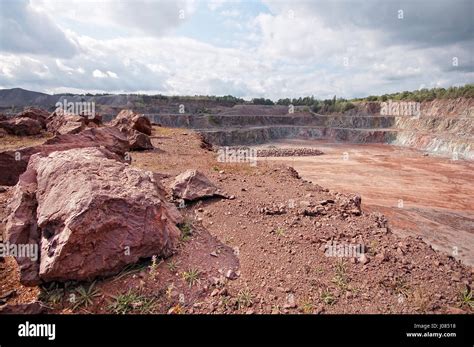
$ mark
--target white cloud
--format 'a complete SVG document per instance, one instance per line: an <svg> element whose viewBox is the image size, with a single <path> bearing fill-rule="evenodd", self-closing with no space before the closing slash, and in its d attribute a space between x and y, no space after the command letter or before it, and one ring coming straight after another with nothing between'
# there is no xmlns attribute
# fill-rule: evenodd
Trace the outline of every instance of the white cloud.
<svg viewBox="0 0 474 347"><path fill-rule="evenodd" d="M114 92L138 92L190 95L199 94L234 95L247 98L258 97L280 98L310 95L325 98L335 95L349 97L411 89L416 89L422 84L429 86L440 83L445 86L472 82L474 78L471 45L460 42L439 46L400 41L387 42L385 34L390 35L392 28L376 30L371 23L365 24L350 19L354 16L342 15L348 21L342 26L336 18L334 26L329 20L334 14L323 13L322 9L340 10L345 4L333 8L324 3L320 8L309 2L272 2L268 13L255 12L253 18L245 21L240 16L247 5L244 1L239 8L222 1L201 3L204 9L211 8L210 16L221 15L224 23L234 22L232 33L233 48L219 46L230 39L221 32L215 32L215 45L174 33L173 29L182 23L176 15L180 8L185 8L186 20L193 24L191 15L198 16L197 3L192 1L123 1L112 10L110 1L100 2L78 1L68 2L45 0L34 0L29 11L52 14L54 27L74 46L74 54L66 57L55 51L54 42L44 42L43 53L30 51L12 52L0 46L0 85L7 87L20 87L42 91L72 90ZM365 9L355 9L346 5L346 11L363 14ZM456 69L451 64L452 56L458 56L460 64ZM195 30L199 33L200 26L196 24Z"/></svg>

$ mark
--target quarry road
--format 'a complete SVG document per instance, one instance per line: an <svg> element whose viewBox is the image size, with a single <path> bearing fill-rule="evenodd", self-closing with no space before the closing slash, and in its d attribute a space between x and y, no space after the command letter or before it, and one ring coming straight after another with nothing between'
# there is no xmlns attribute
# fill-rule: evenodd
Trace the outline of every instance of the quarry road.
<svg viewBox="0 0 474 347"><path fill-rule="evenodd" d="M365 211L379 211L386 215L393 231L403 236L420 236L434 248L449 254L469 265L474 266L474 162L433 156L424 156L423 152L411 149L381 144L364 144L330 143L318 140L284 140L257 146L262 149L269 146L286 147L314 147L324 152L322 156L308 157L259 158L259 160L268 160L284 162L294 167L303 178L323 187L342 192L359 193L362 197L362 206Z"/></svg>

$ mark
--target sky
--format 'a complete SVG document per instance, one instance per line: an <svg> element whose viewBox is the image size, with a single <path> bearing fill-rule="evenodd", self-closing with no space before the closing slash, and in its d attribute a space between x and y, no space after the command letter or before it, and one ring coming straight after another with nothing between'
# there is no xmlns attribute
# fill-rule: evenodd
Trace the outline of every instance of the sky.
<svg viewBox="0 0 474 347"><path fill-rule="evenodd" d="M312 96L319 98L343 97L350 98L424 88L456 86L474 82L474 1L470 0L321 0L306 1L196 0L0 0L0 88L20 88L49 93L71 92L76 93L136 93L178 95L232 95L248 99L262 97L273 99Z"/></svg>

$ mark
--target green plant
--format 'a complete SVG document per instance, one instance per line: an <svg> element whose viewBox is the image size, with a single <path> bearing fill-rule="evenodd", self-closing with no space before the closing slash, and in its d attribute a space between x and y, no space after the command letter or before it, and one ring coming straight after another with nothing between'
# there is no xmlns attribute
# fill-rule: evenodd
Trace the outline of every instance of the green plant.
<svg viewBox="0 0 474 347"><path fill-rule="evenodd" d="M193 230L192 229L192 224L189 222L187 221L179 225L179 229L181 230L181 239L182 241L186 241L189 240L192 235Z"/></svg>
<svg viewBox="0 0 474 347"><path fill-rule="evenodd" d="M467 287L460 293L460 307L468 306L469 307L472 309L474 308L474 303L472 291L470 287L469 286L465 286Z"/></svg>
<svg viewBox="0 0 474 347"><path fill-rule="evenodd" d="M237 295L237 301L238 307L239 309L243 307L249 307L253 305L253 296L249 289L247 288L239 291L239 292Z"/></svg>
<svg viewBox="0 0 474 347"><path fill-rule="evenodd" d="M406 281L402 278L400 277L396 277L394 282L392 286L393 289L396 294L401 294L406 297L408 297L409 296L410 288Z"/></svg>
<svg viewBox="0 0 474 347"><path fill-rule="evenodd" d="M116 276L114 277L113 281L116 281L121 279L127 276L128 275L135 273L140 272L148 267L148 263L146 262L139 262L141 263L130 264L124 267L120 273Z"/></svg>
<svg viewBox="0 0 474 347"><path fill-rule="evenodd" d="M130 289L127 293L118 295L113 297L113 301L108 307L109 310L116 314L140 313L143 314L151 313L156 303L154 298L150 298L140 294L141 293L134 292Z"/></svg>
<svg viewBox="0 0 474 347"><path fill-rule="evenodd" d="M304 300L301 305L302 312L305 314L309 314L313 312L314 306L311 300L309 299L305 300Z"/></svg>
<svg viewBox="0 0 474 347"><path fill-rule="evenodd" d="M275 233L276 235L281 237L285 236L285 231L282 227L278 227L275 231Z"/></svg>
<svg viewBox="0 0 474 347"><path fill-rule="evenodd" d="M198 269L194 269L192 268L187 271L183 272L182 275L183 279L188 283L189 287L191 287L195 284L199 282L200 271Z"/></svg>
<svg viewBox="0 0 474 347"><path fill-rule="evenodd" d="M64 289L59 287L59 284L56 282L49 283L51 284L47 285L41 287L41 291L39 296L39 300L44 303L53 305L57 305L62 299L64 295Z"/></svg>
<svg viewBox="0 0 474 347"><path fill-rule="evenodd" d="M152 256L152 261L150 267L149 265L150 277L153 279L155 279L157 274L157 271L159 264L157 260L157 256L155 255Z"/></svg>
<svg viewBox="0 0 474 347"><path fill-rule="evenodd" d="M93 304L93 300L100 295L100 291L96 288L95 287L96 282L92 282L86 289L84 286L79 286L75 291L77 294L74 304L73 309L76 309L80 307L85 307L87 308L88 306Z"/></svg>
<svg viewBox="0 0 474 347"><path fill-rule="evenodd" d="M171 260L167 262L167 267L169 270L170 271L174 273L176 272L178 264L178 262L172 259Z"/></svg>
<svg viewBox="0 0 474 347"><path fill-rule="evenodd" d="M348 286L348 280L349 282L346 272L346 263L342 260L338 262L337 261L335 268L335 276L333 277L332 282L336 284L341 290L347 290Z"/></svg>
<svg viewBox="0 0 474 347"><path fill-rule="evenodd" d="M331 292L329 288L326 288L321 294L321 299L324 303L329 305L333 305L337 300Z"/></svg>

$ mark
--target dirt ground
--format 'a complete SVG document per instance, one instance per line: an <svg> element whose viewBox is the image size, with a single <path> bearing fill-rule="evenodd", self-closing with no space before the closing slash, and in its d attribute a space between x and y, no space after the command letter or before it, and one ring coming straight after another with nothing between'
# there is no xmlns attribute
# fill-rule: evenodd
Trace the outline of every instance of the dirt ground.
<svg viewBox="0 0 474 347"><path fill-rule="evenodd" d="M474 265L474 207L473 203L474 189L474 162L464 160L455 160L434 156L427 156L422 152L411 149L378 144L353 144L331 143L319 141L288 141L276 143L281 147L313 147L324 151L325 156L306 158L270 158L276 162L292 165L304 178L328 188L343 192L356 192L362 195L364 206L369 210L382 212L389 220L393 231L401 235L420 236L434 247L470 265ZM275 145L269 144L262 147Z"/></svg>
<svg viewBox="0 0 474 347"><path fill-rule="evenodd" d="M154 127L153 140L156 151L132 152L132 165L164 174L163 183L171 200L168 185L176 175L187 169L199 169L231 199L213 198L185 206L181 210L185 217L181 242L176 254L167 259L146 259L114 276L100 279L93 283L50 284L44 288L26 288L18 283L18 271L12 258L0 264L0 297L9 304L29 302L37 296L48 307L47 312L60 313L274 313L472 313L472 300L469 296L473 278L473 268L462 264L450 256L436 251L418 237L412 236L402 238L390 231L391 223L372 208L367 209L363 197L361 214L354 212L347 202L355 196L351 193L341 194L297 177L297 173L287 166L263 161L254 166L244 163L219 163L215 153L201 148L199 137L193 131ZM11 192L10 188L0 195L0 218L4 218L6 202ZM339 250L344 247L345 253L328 254L328 244ZM361 256L354 256L353 245L361 246L365 253Z"/></svg>

